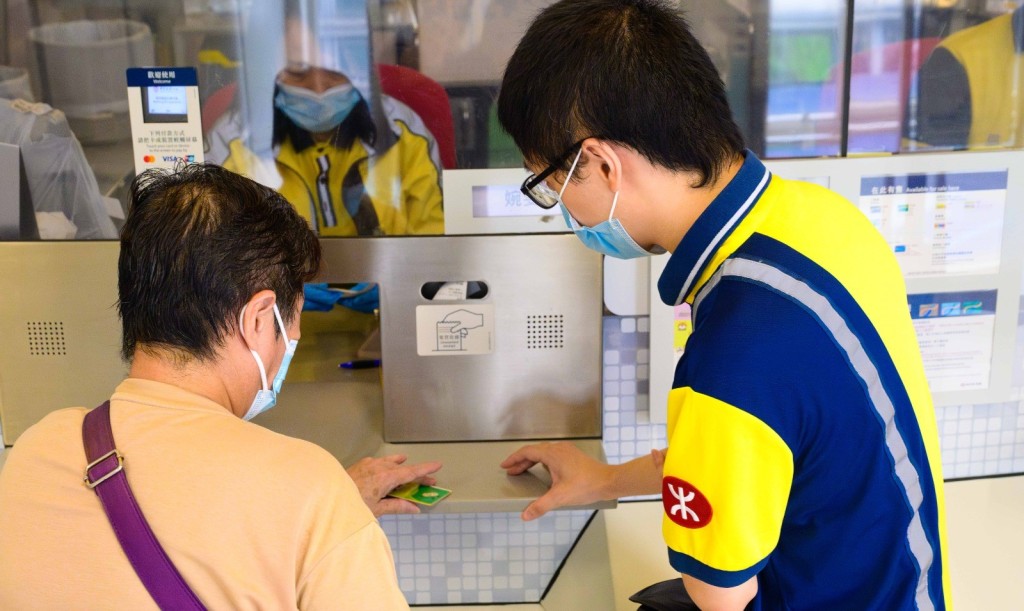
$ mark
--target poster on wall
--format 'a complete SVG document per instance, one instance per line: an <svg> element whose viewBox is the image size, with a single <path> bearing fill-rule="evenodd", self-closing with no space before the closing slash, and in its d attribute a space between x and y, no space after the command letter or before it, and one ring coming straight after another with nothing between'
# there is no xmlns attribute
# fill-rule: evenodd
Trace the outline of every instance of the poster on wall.
<svg viewBox="0 0 1024 611"><path fill-rule="evenodd" d="M913 294L908 296L909 307L922 355L926 375L932 392L940 392L987 389L990 384L997 290Z"/></svg>
<svg viewBox="0 0 1024 611"><path fill-rule="evenodd" d="M905 276L909 278L970 274L998 274L1000 265L1001 241L1007 195L1008 170L993 171L872 176L861 178L859 207L879 230L893 249Z"/></svg>

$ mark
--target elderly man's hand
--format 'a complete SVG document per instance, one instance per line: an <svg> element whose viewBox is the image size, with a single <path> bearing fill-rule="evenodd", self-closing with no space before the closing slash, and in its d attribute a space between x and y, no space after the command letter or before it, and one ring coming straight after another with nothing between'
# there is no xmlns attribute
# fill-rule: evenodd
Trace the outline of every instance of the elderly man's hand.
<svg viewBox="0 0 1024 611"><path fill-rule="evenodd" d="M429 475L439 470L442 466L440 462L428 462L415 465L405 465L406 455L392 455L379 458L373 457L363 458L346 470L356 484L365 503L377 517L386 514L410 514L419 513L418 506L408 501L395 498L385 498L389 492L402 485L414 481L421 484L434 485L437 481Z"/></svg>

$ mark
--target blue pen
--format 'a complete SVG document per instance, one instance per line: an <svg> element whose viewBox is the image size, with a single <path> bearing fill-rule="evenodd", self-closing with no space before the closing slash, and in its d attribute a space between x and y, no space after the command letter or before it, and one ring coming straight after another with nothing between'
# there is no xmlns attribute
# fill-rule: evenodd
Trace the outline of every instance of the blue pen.
<svg viewBox="0 0 1024 611"><path fill-rule="evenodd" d="M339 368L348 369L352 370L357 369L367 369L380 367L381 363L381 359L366 359L362 360L354 360L340 363Z"/></svg>

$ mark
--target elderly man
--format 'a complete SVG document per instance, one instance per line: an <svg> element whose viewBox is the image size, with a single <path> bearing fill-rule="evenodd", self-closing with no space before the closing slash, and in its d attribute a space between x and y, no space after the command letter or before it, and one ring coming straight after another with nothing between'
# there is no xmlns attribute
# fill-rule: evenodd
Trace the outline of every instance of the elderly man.
<svg viewBox="0 0 1024 611"><path fill-rule="evenodd" d="M109 422L130 488L154 537L185 585L203 606L220 609L348 608L407 609L397 582L389 545L354 481L331 455L315 445L269 431L247 420L274 405L299 336L303 284L318 274L320 245L309 227L289 203L273 191L217 166L191 165L175 173L151 171L140 175L131 186L129 214L121 238L118 306L123 328L123 356L130 361L130 373L109 398ZM153 568L122 549L125 524L108 518L99 498L81 482L87 461L83 443L83 421L89 409L72 408L53 412L18 438L0 478L0 609L153 608L168 588L150 588ZM355 471L375 512L404 510L402 506L379 504L389 488L437 470L438 463L407 467L395 458L363 460ZM111 469L88 472L94 482Z"/></svg>

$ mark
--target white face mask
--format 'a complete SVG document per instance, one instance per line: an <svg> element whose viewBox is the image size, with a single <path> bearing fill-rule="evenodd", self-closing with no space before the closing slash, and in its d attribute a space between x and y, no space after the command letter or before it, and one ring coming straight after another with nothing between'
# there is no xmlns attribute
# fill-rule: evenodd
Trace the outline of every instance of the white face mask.
<svg viewBox="0 0 1024 611"><path fill-rule="evenodd" d="M268 388L266 370L259 354L254 349L250 351L256 362L260 373L262 388L257 393L243 419L247 421L268 410L276 405L276 398L282 387L289 365L297 347L298 340L289 339L276 302L273 307L276 320L281 330L281 335L286 346L286 350L272 386ZM242 319L245 309L244 305L240 314L240 329L242 329Z"/></svg>

